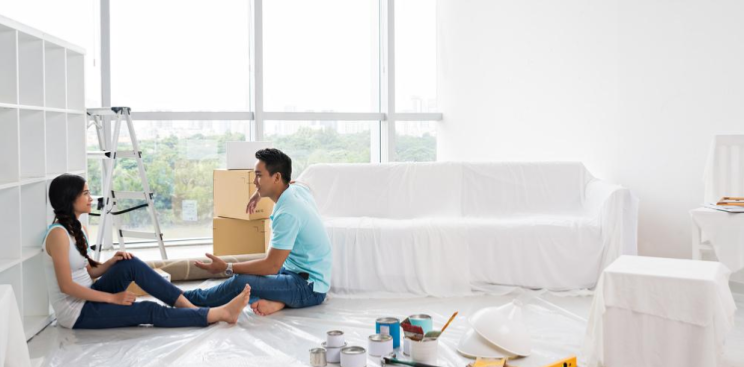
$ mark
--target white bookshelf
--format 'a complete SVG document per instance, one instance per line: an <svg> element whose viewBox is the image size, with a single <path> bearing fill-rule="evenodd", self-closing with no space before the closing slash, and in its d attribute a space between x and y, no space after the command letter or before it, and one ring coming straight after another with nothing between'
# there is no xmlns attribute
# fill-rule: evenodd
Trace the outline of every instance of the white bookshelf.
<svg viewBox="0 0 744 367"><path fill-rule="evenodd" d="M52 321L54 316L50 308L46 284L42 243L45 232L53 217L48 198L48 188L52 179L62 173L72 173L86 177L86 125L84 83L84 49L4 17L0 16L0 156L0 233L4 234L0 246L0 284L10 284L13 288L23 320L26 338L30 339Z"/></svg>

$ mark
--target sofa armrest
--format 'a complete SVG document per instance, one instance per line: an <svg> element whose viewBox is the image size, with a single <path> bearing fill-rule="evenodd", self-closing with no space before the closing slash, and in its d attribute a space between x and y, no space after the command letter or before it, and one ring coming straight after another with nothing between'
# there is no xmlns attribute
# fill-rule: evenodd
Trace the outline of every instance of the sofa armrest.
<svg viewBox="0 0 744 367"><path fill-rule="evenodd" d="M595 179L587 184L584 205L585 209L590 216L596 218L600 226L603 250L600 272L621 255L637 255L637 236L639 200L630 190L622 186Z"/></svg>

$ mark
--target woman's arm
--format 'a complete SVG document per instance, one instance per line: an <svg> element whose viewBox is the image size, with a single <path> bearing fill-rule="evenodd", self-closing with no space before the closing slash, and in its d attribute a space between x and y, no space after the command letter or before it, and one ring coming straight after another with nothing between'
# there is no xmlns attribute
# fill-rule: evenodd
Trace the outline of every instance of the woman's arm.
<svg viewBox="0 0 744 367"><path fill-rule="evenodd" d="M55 228L50 233L46 242L46 251L52 257L55 273L60 290L64 293L71 296L88 301L118 304L125 305L131 305L136 297L131 293L126 291L114 294L98 291L81 285L73 281L70 267L69 256L69 239L65 230Z"/></svg>
<svg viewBox="0 0 744 367"><path fill-rule="evenodd" d="M93 279L97 278L101 276L108 271L111 267L113 265L120 260L125 259L130 259L134 256L129 253L123 252L117 252L114 256L107 261L94 268L89 265L86 268L89 274ZM83 229L87 238L88 234L87 227L83 225Z"/></svg>

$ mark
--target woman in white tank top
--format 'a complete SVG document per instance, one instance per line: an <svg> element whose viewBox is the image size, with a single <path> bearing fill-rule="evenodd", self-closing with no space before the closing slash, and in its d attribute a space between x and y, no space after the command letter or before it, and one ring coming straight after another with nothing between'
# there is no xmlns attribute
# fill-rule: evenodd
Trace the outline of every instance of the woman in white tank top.
<svg viewBox="0 0 744 367"><path fill-rule="evenodd" d="M147 324L163 327L205 326L220 321L235 323L249 300L250 290L248 286L227 304L214 308L197 308L182 295L182 291L160 276L140 260L129 253L119 252L105 263L98 263L89 257L86 230L79 221L79 216L84 213L90 213L92 200L85 180L80 176L64 174L52 180L49 189L49 199L55 214L55 221L48 229L44 247L48 255L44 261L50 299L60 325L68 328L83 329L94 329L133 326ZM125 290L134 280L142 289L171 307L148 301L135 302L135 295Z"/></svg>

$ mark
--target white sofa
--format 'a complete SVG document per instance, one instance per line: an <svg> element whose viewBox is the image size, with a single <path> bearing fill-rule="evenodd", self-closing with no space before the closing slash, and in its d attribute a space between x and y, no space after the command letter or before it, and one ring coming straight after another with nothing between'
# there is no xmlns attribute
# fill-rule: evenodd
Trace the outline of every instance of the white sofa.
<svg viewBox="0 0 744 367"><path fill-rule="evenodd" d="M469 294L479 286L493 284L562 290L594 287L601 270L622 254L636 255L638 201L628 189L594 178L581 163L545 162L521 163L472 163L439 162L433 163L359 164L317 164L306 169L298 180L312 190L333 246L332 294L367 297L392 297L406 295L456 296Z"/></svg>

